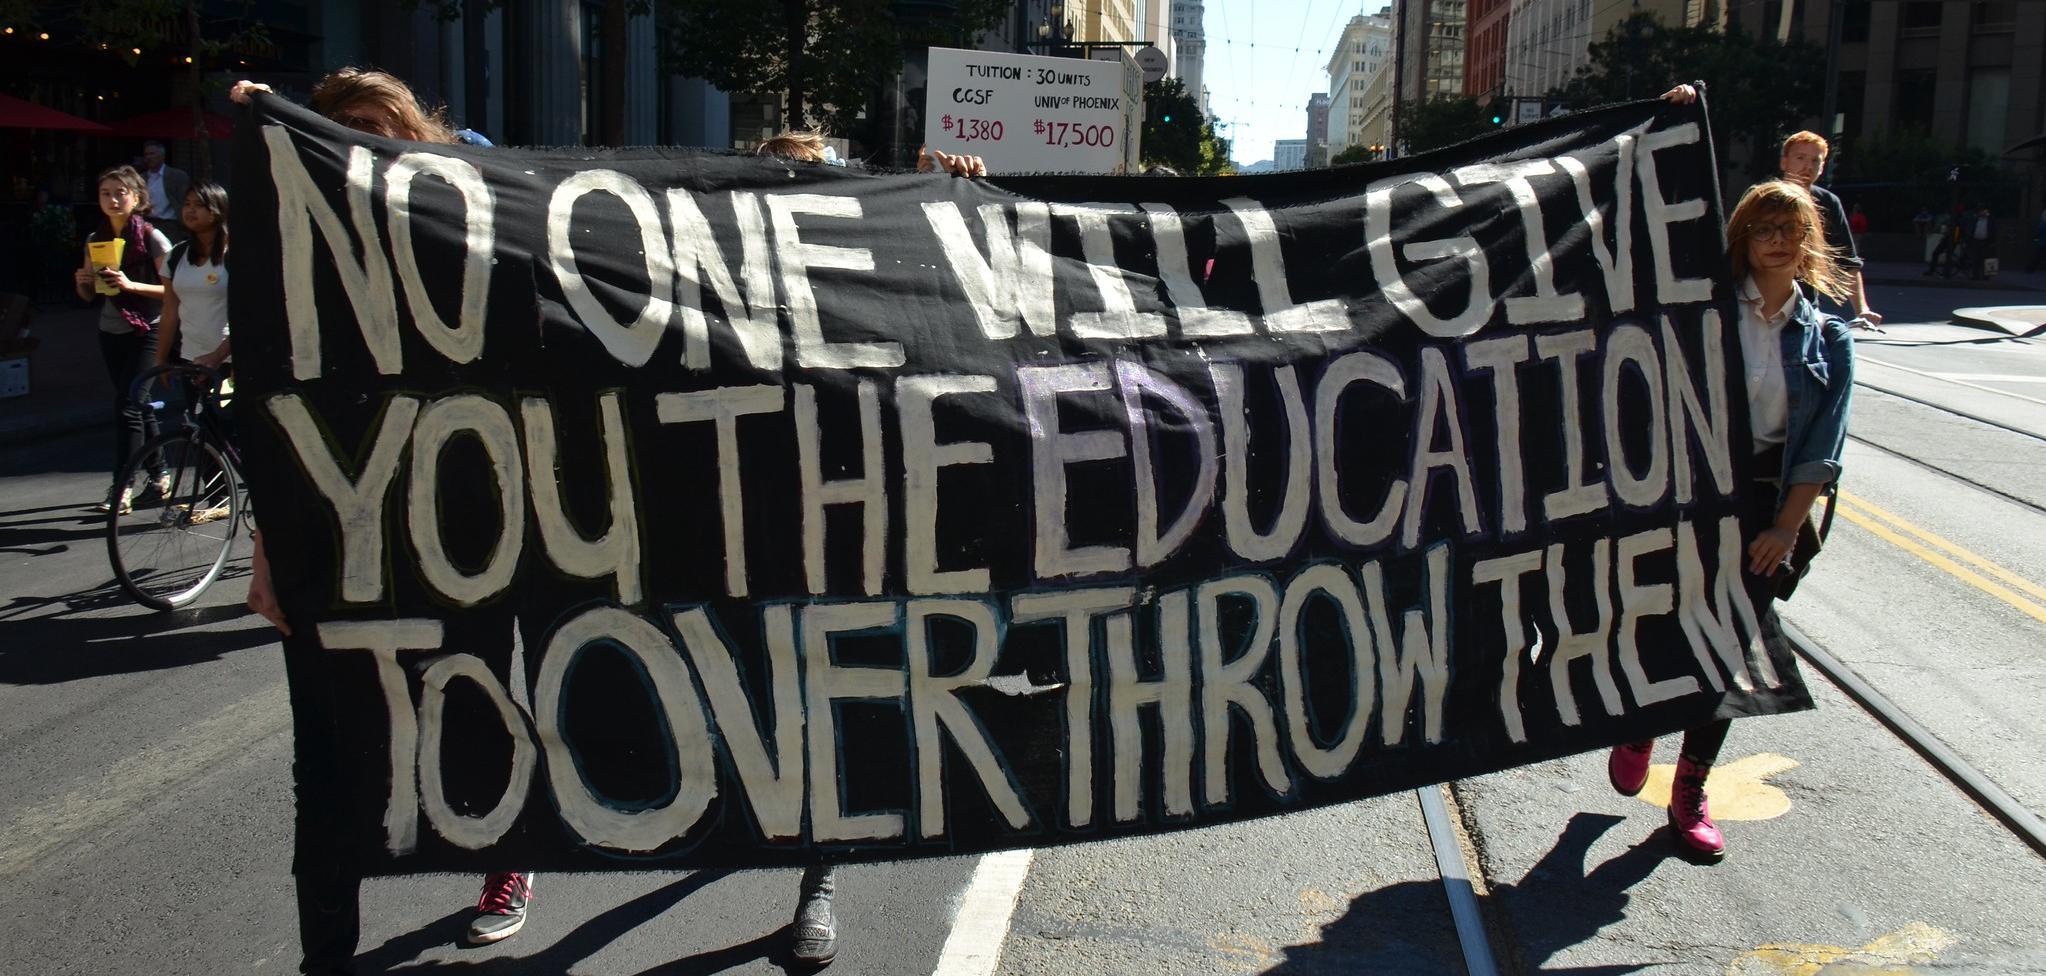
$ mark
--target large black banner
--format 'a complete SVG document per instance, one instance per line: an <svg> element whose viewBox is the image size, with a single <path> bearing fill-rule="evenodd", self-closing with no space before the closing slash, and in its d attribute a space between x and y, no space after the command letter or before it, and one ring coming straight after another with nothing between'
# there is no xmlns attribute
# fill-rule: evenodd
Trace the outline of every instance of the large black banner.
<svg viewBox="0 0 2046 976"><path fill-rule="evenodd" d="M248 475L285 610L297 726L325 819L367 871L771 864L830 857L900 857L1070 842L1296 810L1523 764L1725 717L1809 706L1793 662L1760 639L1772 611L1741 584L1749 433L1704 109L1640 103L1530 125L1435 154L1369 167L1239 179L903 176L682 150L514 150L409 144L362 136L266 96L238 132L233 308Z"/></svg>

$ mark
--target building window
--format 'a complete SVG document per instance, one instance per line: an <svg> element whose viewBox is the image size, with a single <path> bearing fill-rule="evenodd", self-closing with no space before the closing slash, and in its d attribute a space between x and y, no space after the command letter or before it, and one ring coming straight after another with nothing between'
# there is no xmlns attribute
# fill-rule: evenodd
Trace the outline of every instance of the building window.
<svg viewBox="0 0 2046 976"><path fill-rule="evenodd" d="M1892 117L1895 128L1923 131L1928 130L1933 116L1934 96L1937 85L1937 69L1913 69L1897 71Z"/></svg>
<svg viewBox="0 0 2046 976"><path fill-rule="evenodd" d="M1842 38L1844 42L1865 42L1869 40L1871 4L1849 3L1841 5L1843 19L1842 26Z"/></svg>
<svg viewBox="0 0 2046 976"><path fill-rule="evenodd" d="M1907 31L1936 31L1940 26L1945 4L1936 0L1912 0L1903 4L1901 15L1901 28Z"/></svg>
<svg viewBox="0 0 2046 976"><path fill-rule="evenodd" d="M1852 144L1866 129L1863 117L1863 109L1866 85L1866 71L1842 71L1838 77L1836 111L1840 119L1840 130L1843 142Z"/></svg>
<svg viewBox="0 0 2046 976"><path fill-rule="evenodd" d="M1993 154L2000 153L2006 144L2006 127L2010 90L2010 71L2006 68L1987 68L1971 71L1969 79L1967 127L1966 133L1967 143L1970 147Z"/></svg>
<svg viewBox="0 0 2046 976"><path fill-rule="evenodd" d="M1971 18L1974 31L2007 31L2014 28L2017 16L2016 3L2006 0L2002 2L1976 2L1972 4Z"/></svg>

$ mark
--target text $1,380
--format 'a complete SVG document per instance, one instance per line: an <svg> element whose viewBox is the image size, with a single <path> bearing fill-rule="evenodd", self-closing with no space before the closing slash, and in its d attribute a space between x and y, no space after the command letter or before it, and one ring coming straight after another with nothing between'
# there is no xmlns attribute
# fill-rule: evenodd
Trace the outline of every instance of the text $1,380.
<svg viewBox="0 0 2046 976"><path fill-rule="evenodd" d="M942 127L963 142L972 141L1000 141L1005 133L1002 121L961 117L946 115L941 119Z"/></svg>

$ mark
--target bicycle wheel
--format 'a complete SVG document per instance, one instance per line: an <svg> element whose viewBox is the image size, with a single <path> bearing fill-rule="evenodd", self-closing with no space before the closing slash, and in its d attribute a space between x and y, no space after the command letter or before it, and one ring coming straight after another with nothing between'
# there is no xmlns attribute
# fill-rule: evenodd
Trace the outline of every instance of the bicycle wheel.
<svg viewBox="0 0 2046 976"><path fill-rule="evenodd" d="M237 475L231 463L206 437L191 429L156 437L130 459L117 484L136 488L131 513L109 512L107 528L108 554L118 583L138 602L163 611L189 606L219 577L229 558L242 517Z"/></svg>

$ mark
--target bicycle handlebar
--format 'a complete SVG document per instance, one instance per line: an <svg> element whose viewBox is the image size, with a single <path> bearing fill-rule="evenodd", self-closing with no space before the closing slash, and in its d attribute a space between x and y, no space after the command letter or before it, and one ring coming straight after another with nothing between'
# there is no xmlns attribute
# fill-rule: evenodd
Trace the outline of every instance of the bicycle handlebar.
<svg viewBox="0 0 2046 976"><path fill-rule="evenodd" d="M191 363L164 363L150 368L139 375L131 384L128 394L128 401L148 406L154 409L161 409L163 401L146 401L142 399L153 380L161 376L176 374L190 375L197 380L200 388L209 394L217 389L221 378L217 371Z"/></svg>

